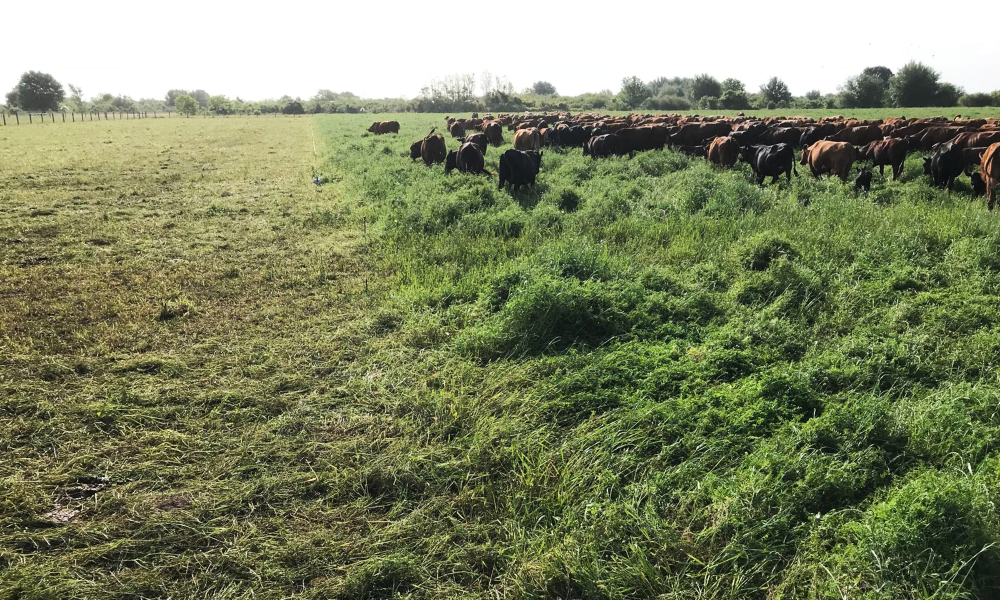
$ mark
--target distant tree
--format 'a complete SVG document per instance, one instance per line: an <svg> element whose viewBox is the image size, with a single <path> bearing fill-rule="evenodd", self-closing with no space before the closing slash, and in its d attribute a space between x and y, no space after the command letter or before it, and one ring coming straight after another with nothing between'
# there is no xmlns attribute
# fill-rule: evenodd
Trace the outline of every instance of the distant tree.
<svg viewBox="0 0 1000 600"><path fill-rule="evenodd" d="M675 77L671 78L661 77L657 77L646 84L650 94L655 97L688 97L692 79L687 78Z"/></svg>
<svg viewBox="0 0 1000 600"><path fill-rule="evenodd" d="M215 114L224 115L232 113L229 99L222 95L210 96L210 97L207 103L207 107L209 111Z"/></svg>
<svg viewBox="0 0 1000 600"><path fill-rule="evenodd" d="M812 101L817 101L821 99L823 94L818 90L814 89L809 91L805 94L805 99Z"/></svg>
<svg viewBox="0 0 1000 600"><path fill-rule="evenodd" d="M305 110L300 101L295 100L286 104L280 111L284 114L304 114Z"/></svg>
<svg viewBox="0 0 1000 600"><path fill-rule="evenodd" d="M691 84L689 97L693 100L698 100L705 96L709 96L717 98L722 95L723 88L719 81L710 75L706 74L699 74L694 77Z"/></svg>
<svg viewBox="0 0 1000 600"><path fill-rule="evenodd" d="M619 96L620 100L625 107L630 110L639 107L645 99L649 97L650 93L646 85L636 76L622 78L622 87Z"/></svg>
<svg viewBox="0 0 1000 600"><path fill-rule="evenodd" d="M179 113L187 115L192 115L196 113L198 108L198 102L191 96L186 94L182 94L174 98L174 105Z"/></svg>
<svg viewBox="0 0 1000 600"><path fill-rule="evenodd" d="M990 94L991 98L991 106L1000 106L1000 90L996 90Z"/></svg>
<svg viewBox="0 0 1000 600"><path fill-rule="evenodd" d="M770 107L771 104L777 105L790 102L792 96L787 85L782 80L777 77L772 77L768 82L761 86L760 93L763 101Z"/></svg>
<svg viewBox="0 0 1000 600"><path fill-rule="evenodd" d="M935 97L935 106L948 107L956 106L960 97L964 96L964 89L947 82L940 83Z"/></svg>
<svg viewBox="0 0 1000 600"><path fill-rule="evenodd" d="M887 86L879 77L871 74L862 73L849 79L839 88L840 96L840 105L845 108L877 108L885 106Z"/></svg>
<svg viewBox="0 0 1000 600"><path fill-rule="evenodd" d="M937 103L940 74L930 67L919 62L911 61L905 65L890 79L889 92L893 105L900 107L910 107L933 106Z"/></svg>
<svg viewBox="0 0 1000 600"><path fill-rule="evenodd" d="M63 102L65 95L62 85L50 74L34 71L28 71L23 74L16 88L18 105L22 108L29 111L53 111L59 109L59 105Z"/></svg>
<svg viewBox="0 0 1000 600"><path fill-rule="evenodd" d="M719 107L728 110L742 110L749 109L751 105L748 95L744 90L730 89L725 89L722 95L719 99Z"/></svg>
<svg viewBox="0 0 1000 600"><path fill-rule="evenodd" d="M729 91L736 92L741 92L745 94L746 90L743 82L737 79L733 78L726 78L721 84L723 92Z"/></svg>
<svg viewBox="0 0 1000 600"><path fill-rule="evenodd" d="M963 96L959 99L959 104L966 107L983 107L990 106L992 102L991 94L985 93L971 93Z"/></svg>
<svg viewBox="0 0 1000 600"><path fill-rule="evenodd" d="M6 106L9 108L20 108L20 103L19 92L16 86L12 91L8 92L5 97L6 99Z"/></svg>
<svg viewBox="0 0 1000 600"><path fill-rule="evenodd" d="M868 67L863 70L861 74L874 77L878 79L887 87L894 73L889 68L882 66L875 66L873 67Z"/></svg>
<svg viewBox="0 0 1000 600"><path fill-rule="evenodd" d="M79 106L83 104L83 92L81 88L70 83L68 86L71 93L70 100Z"/></svg>
<svg viewBox="0 0 1000 600"><path fill-rule="evenodd" d="M191 92L186 90L178 89L172 89L167 92L165 99L166 104L169 108L175 106L175 101L178 96L185 95L191 96Z"/></svg>
<svg viewBox="0 0 1000 600"><path fill-rule="evenodd" d="M206 91L200 89L196 90L190 94L197 102L202 109L207 107L210 96Z"/></svg>
<svg viewBox="0 0 1000 600"><path fill-rule="evenodd" d="M544 81L537 81L532 85L531 89L534 94L541 95L556 95L556 89L554 85L548 82Z"/></svg>

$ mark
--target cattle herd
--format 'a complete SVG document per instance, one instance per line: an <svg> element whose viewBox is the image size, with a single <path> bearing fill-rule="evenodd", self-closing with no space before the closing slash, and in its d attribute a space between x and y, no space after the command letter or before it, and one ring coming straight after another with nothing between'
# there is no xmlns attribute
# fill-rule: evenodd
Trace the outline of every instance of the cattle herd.
<svg viewBox="0 0 1000 600"><path fill-rule="evenodd" d="M801 117L770 117L762 119L740 115L729 117L633 114L625 116L590 114L547 113L446 119L448 133L460 143L458 150L448 151L444 136L432 132L411 145L411 159L422 159L426 165L445 163L445 172L457 169L462 172L491 175L483 166L487 146L500 146L504 140L503 129L513 132L513 147L500 156L499 187L533 185L541 166L542 148L582 148L583 155L596 159L670 147L686 154L704 157L720 167L731 168L739 161L749 164L758 184L762 185L768 176L775 183L782 174L790 181L793 173L798 174L794 164L796 147L800 149L800 165L807 165L812 175L834 174L847 183L855 162L877 167L882 175L886 165L891 167L893 180L899 179L908 153L924 152L924 171L937 187L950 189L958 176L968 174L975 195L986 195L988 208L992 211L1000 185L1000 119L890 118L883 120L858 120L835 116L816 119ZM397 121L374 122L368 131L376 134L400 132ZM854 185L868 191L873 173L867 168L859 168Z"/></svg>

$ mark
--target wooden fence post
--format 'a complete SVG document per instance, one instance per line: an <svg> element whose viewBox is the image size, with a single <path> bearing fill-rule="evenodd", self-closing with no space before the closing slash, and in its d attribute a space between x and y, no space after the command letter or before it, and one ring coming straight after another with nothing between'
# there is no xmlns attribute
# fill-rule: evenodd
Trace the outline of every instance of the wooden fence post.
<svg viewBox="0 0 1000 600"><path fill-rule="evenodd" d="M16 124L19 125L19 113L17 112L15 112Z"/></svg>
<svg viewBox="0 0 1000 600"><path fill-rule="evenodd" d="M5 113L0 113L1 114L2 114L3 120L3 125L6 126L7 124L6 119L6 115Z"/></svg>
<svg viewBox="0 0 1000 600"><path fill-rule="evenodd" d="M33 120L30 112L28 113L29 119L29 124L33 123Z"/></svg>

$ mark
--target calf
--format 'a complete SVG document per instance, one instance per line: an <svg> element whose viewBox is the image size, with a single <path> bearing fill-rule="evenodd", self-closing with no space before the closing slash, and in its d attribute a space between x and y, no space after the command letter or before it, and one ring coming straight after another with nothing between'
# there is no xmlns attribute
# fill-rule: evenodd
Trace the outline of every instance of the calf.
<svg viewBox="0 0 1000 600"><path fill-rule="evenodd" d="M873 174L873 173L870 169L858 167L858 174L855 180L855 190L860 192L861 191L867 195L870 190Z"/></svg>

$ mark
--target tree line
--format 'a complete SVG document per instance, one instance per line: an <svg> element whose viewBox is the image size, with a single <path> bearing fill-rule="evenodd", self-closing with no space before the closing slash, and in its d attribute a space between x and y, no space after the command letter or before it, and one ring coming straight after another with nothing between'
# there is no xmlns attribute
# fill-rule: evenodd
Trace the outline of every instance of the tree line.
<svg viewBox="0 0 1000 600"><path fill-rule="evenodd" d="M967 93L962 88L941 80L940 73L923 63L911 61L894 72L885 66L868 67L839 86L836 93L821 94L817 89L795 97L785 82L775 75L751 93L743 82L732 77L720 81L709 73L686 77L660 77L646 82L635 76L623 78L619 91L606 90L562 97L552 83L539 80L518 93L507 77L490 74L455 74L428 82L415 98L364 99L352 93L322 89L309 99L289 96L256 102L210 94L204 90L170 89L163 99L145 98L136 100L126 95L101 93L85 100L81 88L68 83L69 94L52 75L35 71L26 71L6 97L5 110L97 112L176 112L190 115L342 113L373 112L459 112L482 111L517 112L528 110L685 110L816 109L906 107L1000 106L1000 91Z"/></svg>

